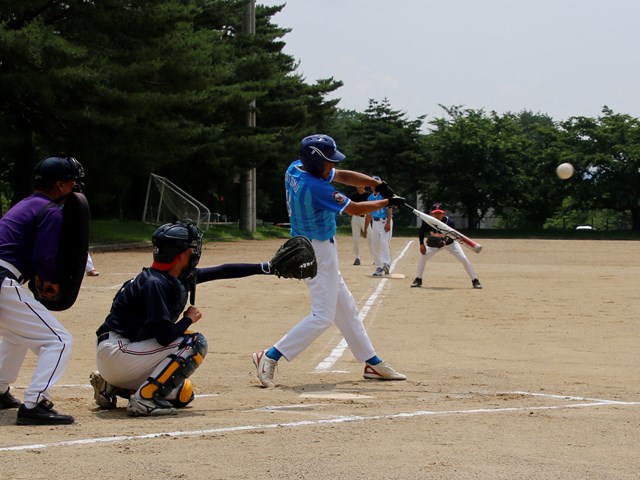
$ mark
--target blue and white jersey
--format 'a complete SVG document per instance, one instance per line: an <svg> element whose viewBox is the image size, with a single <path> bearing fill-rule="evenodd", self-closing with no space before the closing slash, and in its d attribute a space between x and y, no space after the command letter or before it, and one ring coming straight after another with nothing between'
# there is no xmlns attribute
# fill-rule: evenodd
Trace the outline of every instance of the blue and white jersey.
<svg viewBox="0 0 640 480"><path fill-rule="evenodd" d="M323 241L332 239L336 233L336 215L342 212L350 202L346 196L336 190L330 185L335 175L334 168L327 179L322 179L302 170L303 163L299 160L295 160L288 168L285 175L285 183L287 207L291 225L291 236L303 235L309 238Z"/></svg>
<svg viewBox="0 0 640 480"><path fill-rule="evenodd" d="M375 211L370 214L372 218L385 219L387 218L387 207L386 206L382 208ZM368 197L368 201L382 200L384 197L378 193L373 193Z"/></svg>

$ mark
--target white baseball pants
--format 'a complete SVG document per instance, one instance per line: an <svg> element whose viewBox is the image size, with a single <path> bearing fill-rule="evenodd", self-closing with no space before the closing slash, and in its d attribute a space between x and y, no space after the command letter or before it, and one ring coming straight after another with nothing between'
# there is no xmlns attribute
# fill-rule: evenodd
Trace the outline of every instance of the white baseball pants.
<svg viewBox="0 0 640 480"><path fill-rule="evenodd" d="M318 264L318 272L316 277L305 280L310 292L312 312L291 329L285 336L274 345L288 361L293 360L334 323L341 332L355 358L359 361L366 361L375 355L375 351L362 322L359 318L357 304L351 293L346 285L339 269L337 246L334 240L330 241L324 241L312 240Z"/></svg>
<svg viewBox="0 0 640 480"><path fill-rule="evenodd" d="M392 233L392 228L390 228L388 232L384 230L388 219L381 219L377 221L372 221L371 230L371 244L372 254L374 258L375 266L381 268L385 265L391 265L391 257L390 244Z"/></svg>
<svg viewBox="0 0 640 480"><path fill-rule="evenodd" d="M422 278L427 261L441 250L446 250L458 260L462 263L471 280L476 279L476 273L473 266L468 259L458 241L454 241L453 243L440 248L426 247L426 253L423 255L421 254L418 261L416 273L416 277Z"/></svg>
<svg viewBox="0 0 640 480"><path fill-rule="evenodd" d="M29 290L10 278L5 278L0 289L0 391L4 392L16 380L28 349L37 356L36 366L29 385L24 394L24 403L27 408L33 408L44 399L50 400L49 389L60 380L68 364L71 355L73 340L71 335L50 311L34 298Z"/></svg>

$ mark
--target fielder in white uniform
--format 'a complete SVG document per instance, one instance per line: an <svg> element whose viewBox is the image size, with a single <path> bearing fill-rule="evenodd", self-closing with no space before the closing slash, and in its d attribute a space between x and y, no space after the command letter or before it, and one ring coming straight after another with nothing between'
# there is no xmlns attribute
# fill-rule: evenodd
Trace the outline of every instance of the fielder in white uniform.
<svg viewBox="0 0 640 480"><path fill-rule="evenodd" d="M81 191L84 172L80 163L72 157L48 157L37 164L35 172L35 189L33 194L16 204L0 220L0 409L18 408L16 420L17 425L49 425L72 424L74 417L58 413L51 402L50 389L62 376L70 359L73 341L71 335L52 313L22 285L34 278L42 298L54 298L60 293L60 279L56 258L64 214L58 205L52 206L52 201L63 197L73 191ZM28 350L32 351L37 357L36 366L29 385L24 393L24 405L9 392L9 385L16 380Z"/></svg>
<svg viewBox="0 0 640 480"><path fill-rule="evenodd" d="M274 375L277 362L282 356L290 362L333 324L339 328L355 358L359 361L366 362L363 375L365 379L396 380L405 380L406 376L395 371L392 367L377 356L363 324L358 317L357 305L340 272L336 240L336 214L362 215L390 205L401 205L405 199L395 196L387 184L360 173L352 171L335 169L333 165L345 159L330 136L318 134L304 138L301 143L300 158L290 165L285 176L286 195L292 235L303 235L310 238L317 258L318 272L316 278L304 280L310 290L312 311L295 326L271 348L257 352L252 355L258 378L264 387L274 387ZM363 185L378 189L386 198L370 202L353 202L329 185L333 181L352 186Z"/></svg>
<svg viewBox="0 0 640 480"><path fill-rule="evenodd" d="M390 244L392 233L392 223L393 207L383 207L367 215L366 220L371 227L371 248L376 269L372 276L379 276L388 275L390 271L391 257ZM373 193L368 198L369 202L384 198L378 193ZM374 176L373 179L380 180L379 177Z"/></svg>
<svg viewBox="0 0 640 480"><path fill-rule="evenodd" d="M353 245L354 259L353 265L361 265L360 250L360 242L361 238L365 238L370 247L370 238L368 226L366 222L366 215L352 215L351 218L352 245ZM365 186L356 186L356 192L348 196L350 200L356 202L368 201L369 194L365 190Z"/></svg>
<svg viewBox="0 0 640 480"><path fill-rule="evenodd" d="M482 289L482 285L476 275L475 269L468 259L459 243L446 235L436 232L437 231L423 220L419 232L419 246L421 254L418 261L416 277L410 287L422 287L422 277L428 260L442 250L446 250L460 262L461 262L472 282L472 287L476 289ZM441 203L435 203L431 208L431 215L441 221L455 229L454 223L445 215L444 209ZM425 246L425 233L429 233Z"/></svg>

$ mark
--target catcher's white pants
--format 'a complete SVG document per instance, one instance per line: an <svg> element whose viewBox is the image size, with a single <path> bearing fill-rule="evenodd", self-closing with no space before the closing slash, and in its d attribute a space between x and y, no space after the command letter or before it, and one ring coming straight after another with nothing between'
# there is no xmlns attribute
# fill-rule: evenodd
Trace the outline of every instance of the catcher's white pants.
<svg viewBox="0 0 640 480"><path fill-rule="evenodd" d="M440 248L426 247L426 253L423 255L421 254L418 261L416 273L416 277L422 278L427 261L441 250L446 250L458 260L462 263L471 280L476 279L476 273L473 266L468 259L459 243L456 240L452 243L444 246Z"/></svg>
<svg viewBox="0 0 640 480"><path fill-rule="evenodd" d="M155 338L142 341L134 342L114 332L110 332L108 339L101 342L97 345L96 365L101 375L108 383L124 389L137 390L145 383L149 377L157 378L173 359L168 357L171 353L183 358L191 357L195 351L191 346L181 347L183 336L179 337L167 346L160 345ZM175 399L179 387L164 398L170 400Z"/></svg>
<svg viewBox="0 0 640 480"><path fill-rule="evenodd" d="M375 351L362 322L359 318L357 304L351 293L346 285L339 269L337 247L334 240L330 241L312 240L318 264L318 272L316 277L305 280L310 292L312 312L291 329L285 336L274 345L289 362L303 351L326 330L333 322L342 333L354 357L359 361L366 361L375 355Z"/></svg>
<svg viewBox="0 0 640 480"><path fill-rule="evenodd" d="M19 283L9 278L5 278L0 289L0 392L4 392L16 380L28 349L37 356L36 366L29 385L24 393L24 403L27 408L33 408L44 399L50 400L49 389L60 380L68 364L71 355L73 340L71 335L50 311L34 298L30 291Z"/></svg>
<svg viewBox="0 0 640 480"><path fill-rule="evenodd" d="M361 232L364 232L365 226L365 218L366 217L362 216L355 215L351 217L351 226L353 247L354 259L360 258L360 248ZM370 232L368 232L367 241L371 238L370 236Z"/></svg>
<svg viewBox="0 0 640 480"><path fill-rule="evenodd" d="M381 268L385 265L390 265L391 261L390 242L392 234L392 228L390 228L388 232L385 229L386 222L392 220L383 219L376 221L372 221L371 230L371 244L372 254L374 258L375 266Z"/></svg>

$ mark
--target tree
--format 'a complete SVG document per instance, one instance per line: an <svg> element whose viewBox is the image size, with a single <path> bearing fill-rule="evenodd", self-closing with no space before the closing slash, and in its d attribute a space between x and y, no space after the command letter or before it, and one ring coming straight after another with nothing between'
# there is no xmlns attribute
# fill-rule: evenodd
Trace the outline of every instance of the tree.
<svg viewBox="0 0 640 480"><path fill-rule="evenodd" d="M596 119L581 117L571 117L561 125L565 131L567 144L571 146L575 152L574 163L577 168L571 194L583 208L609 209L620 212L625 211L631 212L632 230L640 230L640 121L625 114L617 114L605 106L602 111L602 115Z"/></svg>

